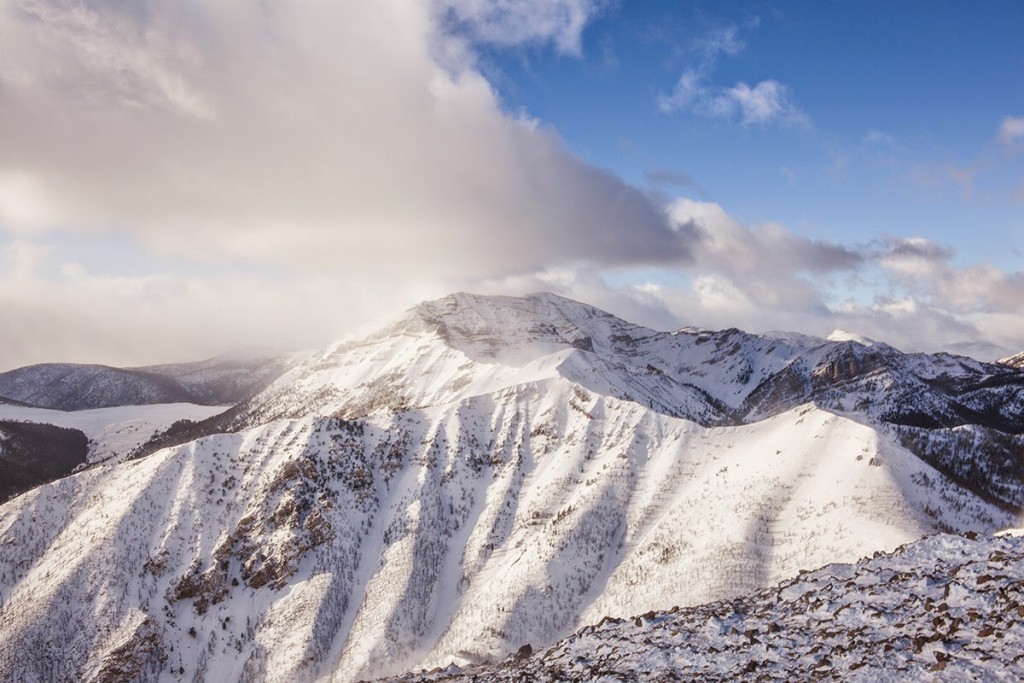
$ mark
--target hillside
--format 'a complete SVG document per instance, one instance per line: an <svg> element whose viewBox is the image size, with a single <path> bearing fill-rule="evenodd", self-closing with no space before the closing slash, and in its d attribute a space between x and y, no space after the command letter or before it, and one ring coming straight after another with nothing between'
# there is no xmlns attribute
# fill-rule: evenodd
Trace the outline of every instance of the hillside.
<svg viewBox="0 0 1024 683"><path fill-rule="evenodd" d="M0 395L14 401L43 408L72 411L122 406L185 403L208 405L231 405L259 392L286 370L292 361L290 357L273 357L249 359L219 357L203 362L124 369L105 366L56 363L34 365L0 373Z"/></svg>
<svg viewBox="0 0 1024 683"><path fill-rule="evenodd" d="M356 680L419 668L500 660L528 641L538 650L602 618L740 597L829 562L850 562L939 531L993 531L1022 524L1021 371L950 356L905 355L883 345L739 332L657 332L626 323L594 308L547 294L519 299L457 295L419 306L371 334L339 342L288 371L255 397L222 414L170 427L141 458L92 468L30 492L0 507L0 530L11 551L0 555L0 674L9 679Z"/></svg>
<svg viewBox="0 0 1024 683"><path fill-rule="evenodd" d="M1024 352L1022 352L997 361L1001 364L1015 368L1021 369L1024 368Z"/></svg>
<svg viewBox="0 0 1024 683"><path fill-rule="evenodd" d="M990 538L935 536L851 565L830 565L743 598L622 618L609 617L535 654L529 647L499 665L461 670L457 666L399 678L404 683L529 681L781 681L804 680L885 681L927 680L938 681L1017 681L1024 661L1024 632L1019 628L1019 612L1024 611L1024 539L1017 537Z"/></svg>

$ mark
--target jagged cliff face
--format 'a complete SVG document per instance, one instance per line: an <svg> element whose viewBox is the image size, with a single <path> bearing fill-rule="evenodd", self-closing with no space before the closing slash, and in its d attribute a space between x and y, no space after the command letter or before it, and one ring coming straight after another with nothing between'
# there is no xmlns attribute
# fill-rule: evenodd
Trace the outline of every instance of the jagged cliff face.
<svg viewBox="0 0 1024 683"><path fill-rule="evenodd" d="M548 295L519 299L455 296L421 306L373 335L337 344L292 370L256 397L221 416L171 429L163 445L186 433L187 441L116 466L98 467L30 492L0 507L0 672L11 680L113 680L128 673L143 680L348 680L397 674L414 667L500 658L528 641L538 648L606 615L630 614L736 596L831 561L850 561L938 530L995 530L1017 524L1022 500L1017 426L1021 372L951 357L904 356L891 348L789 336L751 336L738 331L662 333L633 326L587 306ZM933 425L902 424L901 418L928 408L938 415ZM963 469L987 452L990 477ZM959 438L954 456L939 457L951 434ZM1003 444L997 458L985 440Z"/></svg>

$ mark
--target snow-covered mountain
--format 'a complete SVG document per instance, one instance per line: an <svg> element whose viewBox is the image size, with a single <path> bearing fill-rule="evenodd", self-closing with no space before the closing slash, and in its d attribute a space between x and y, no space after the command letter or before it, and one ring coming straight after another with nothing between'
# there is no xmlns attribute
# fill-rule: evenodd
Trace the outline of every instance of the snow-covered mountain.
<svg viewBox="0 0 1024 683"><path fill-rule="evenodd" d="M195 363L129 368L61 363L38 364L0 373L0 397L44 408L70 411L133 405L184 403L207 405L232 405L260 391L287 369L292 362L290 357L277 356L241 359L228 356Z"/></svg>
<svg viewBox="0 0 1024 683"><path fill-rule="evenodd" d="M18 497L0 508L0 676L16 680L349 680L396 675L413 668L500 659L527 642L540 649L607 615L633 614L736 597L830 562L849 562L938 531L994 531L1022 524L1022 371L951 356L905 355L882 344L724 331L657 332L627 323L594 308L547 294L520 299L459 294L421 305L374 333L340 342L293 368L255 397L218 416L178 422L130 461L96 466Z"/></svg>
<svg viewBox="0 0 1024 683"><path fill-rule="evenodd" d="M632 325L592 307L546 293L521 299L458 294L415 307L406 317L368 337L339 343L290 373L252 400L233 425L251 424L270 418L326 413L360 416L380 407L424 407L517 385L532 379L561 377L594 392L632 401L666 415L681 417L709 426L751 422L806 403L891 424L937 427L983 424L1017 434L1024 430L1021 399L1024 375L1015 369L951 355L904 354L882 343L845 340L836 342L792 334L750 335L738 330L659 332Z"/></svg>
<svg viewBox="0 0 1024 683"><path fill-rule="evenodd" d="M1016 354L997 361L1001 364L1020 369L1024 369L1024 352Z"/></svg>
<svg viewBox="0 0 1024 683"><path fill-rule="evenodd" d="M399 679L406 683L449 682L641 680L674 681L780 681L837 679L847 681L1018 681L1024 657L1024 632L1019 625L1024 606L1024 539L1010 536L968 538L938 535L901 547L898 551L851 564L830 565L782 583L777 587L735 600L651 612L627 618L608 617L539 652L526 645L502 664L460 671L456 666Z"/></svg>

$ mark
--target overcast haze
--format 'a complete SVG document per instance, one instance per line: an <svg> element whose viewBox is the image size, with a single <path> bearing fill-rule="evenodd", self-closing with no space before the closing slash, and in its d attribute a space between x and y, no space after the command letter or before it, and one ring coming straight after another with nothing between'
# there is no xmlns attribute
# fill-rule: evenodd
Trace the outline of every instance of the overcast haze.
<svg viewBox="0 0 1024 683"><path fill-rule="evenodd" d="M372 2L157 1L144 3L3 0L0 27L0 305L4 318L0 370L44 360L128 365L197 359L242 346L306 348L327 343L357 325L453 290L516 294L546 289L604 307L628 319L662 328L685 326L785 329L821 335L841 327L910 350L966 349L985 359L1024 349L1024 218L1024 56L1010 27L1024 25L1018 4L986 4L963 20L955 6L935 5L947 26L992 27L988 41L963 44L962 60L979 68L929 87L912 81L918 52L888 31L862 41L888 42L891 75L873 69L855 102L816 64L779 45L783 37L803 36L812 50L830 30L856 33L893 13L891 24L915 20L909 8L865 5L857 24L785 4L620 3L595 0L376 0ZM844 34L835 53L816 56L840 73L857 55L856 38ZM935 30L904 39L937 50L944 35ZM933 96L962 90L955 112Z"/></svg>

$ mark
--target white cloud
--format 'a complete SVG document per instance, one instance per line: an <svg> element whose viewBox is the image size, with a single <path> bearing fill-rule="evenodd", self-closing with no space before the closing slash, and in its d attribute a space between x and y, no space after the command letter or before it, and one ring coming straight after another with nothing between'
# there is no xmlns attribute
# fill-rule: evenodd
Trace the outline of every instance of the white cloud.
<svg viewBox="0 0 1024 683"><path fill-rule="evenodd" d="M582 0L508 2L376 0L372 2L205 3L194 0L70 3L53 0L0 1L0 131L0 246L5 240L53 247L53 254L35 267L19 256L21 280L7 270L0 291L6 333L0 366L33 356L131 362L168 352L193 355L254 339L301 345L319 343L369 315L480 282L581 262L599 266L681 262L688 257L687 237L670 229L663 208L642 192L574 157L554 131L525 116L510 115L476 66L475 45L529 43L578 54L584 25L605 3ZM66 257L68 236L80 242L104 240L133 255L120 263ZM146 274L123 274L141 260L153 265Z"/></svg>
<svg viewBox="0 0 1024 683"><path fill-rule="evenodd" d="M764 125L775 121L793 125L806 125L807 121L806 116L789 100L788 88L774 80L766 80L759 83L753 88L742 82L727 91L727 97L738 105L741 115L741 124L746 125L756 124Z"/></svg>
<svg viewBox="0 0 1024 683"><path fill-rule="evenodd" d="M657 101L659 109L665 113L669 113L688 109L695 104L698 100L706 97L706 92L701 83L701 77L696 70L691 69L682 74L670 94L659 94Z"/></svg>
<svg viewBox="0 0 1024 683"><path fill-rule="evenodd" d="M706 117L737 121L743 126L776 124L803 127L809 126L809 117L791 100L788 87L773 79L762 80L752 87L741 80L730 88L709 83L710 77L720 55L738 54L745 46L738 40L736 27L724 30L713 31L696 42L695 49L698 55L698 65L683 72L670 93L660 93L657 99L658 109L665 113L689 111Z"/></svg>
<svg viewBox="0 0 1024 683"><path fill-rule="evenodd" d="M703 77L697 70L688 70L682 74L671 93L658 95L658 107L663 113L670 113L680 111L689 111L706 117L737 121L744 126L763 126L774 124L802 127L809 126L809 118L791 100L786 86L774 80L761 81L752 88L746 83L740 82L729 88L706 85Z"/></svg>
<svg viewBox="0 0 1024 683"><path fill-rule="evenodd" d="M528 275L489 281L483 286L483 292L521 294L545 289L596 305L629 320L659 329L673 329L689 325L712 329L735 327L754 332L777 330L798 331L823 337L840 328L911 351L971 352L988 361L1024 349L1024 272L1009 273L988 266L956 266L954 250L921 237L890 237L873 244L851 246L809 239L776 224L754 226L743 223L715 203L681 199L671 206L677 229L692 235L694 259L682 268L643 268L611 275L591 267L565 266Z"/></svg>
<svg viewBox="0 0 1024 683"><path fill-rule="evenodd" d="M1008 148L1012 148L1017 144L1024 141L1024 116L1019 117L1007 116L1001 123L998 132L998 137L1001 143Z"/></svg>
<svg viewBox="0 0 1024 683"><path fill-rule="evenodd" d="M694 235L693 261L682 270L646 270L618 280L636 283L621 286L607 285L595 272L563 271L553 280L534 280L522 291L549 288L590 301L629 319L664 329L689 325L717 329L734 326L751 331L794 330L825 337L834 329L846 329L910 351L981 349L986 360L1024 349L1024 272L1009 273L987 266L956 266L954 250L919 237L886 239L876 245L850 246L808 239L777 224L750 226L736 219L715 203L681 199L672 205L672 215L678 227Z"/></svg>
<svg viewBox="0 0 1024 683"><path fill-rule="evenodd" d="M605 0L437 0L446 18L456 28L468 33L473 40L504 45L553 42L561 53L572 55L580 55L582 51L582 32L588 21L606 5Z"/></svg>
<svg viewBox="0 0 1024 683"><path fill-rule="evenodd" d="M511 116L475 64L474 44L545 44L567 54L579 53L584 25L605 3L580 0L514 2L377 0L366 3L201 3L197 0L71 3L48 0L8 0L0 5L4 57L0 66L0 307L5 322L0 369L34 361L69 360L131 364L198 358L241 343L317 346L372 316L456 289L514 292L554 289L645 324L802 330L823 335L838 326L914 349L983 337L1023 349L1024 275L983 268L956 268L949 251L927 242L891 240L873 250L803 238L780 224L746 225L716 204L683 199L670 206L670 217L645 194L573 157L553 130L526 116ZM662 108L728 118L743 125L807 124L783 85L772 80L721 88L707 82L714 60L743 49L735 30L725 30L696 46L699 63L663 101ZM902 290L901 295L868 303L836 302L841 283L870 271ZM102 239L118 245L108 259L68 256L68 234L81 242ZM623 286L608 286L606 272L643 267L655 275Z"/></svg>
<svg viewBox="0 0 1024 683"><path fill-rule="evenodd" d="M881 266L897 273L915 278L932 278L944 271L953 254L952 250L936 244L922 237L901 238L889 237L884 240L884 247L878 259Z"/></svg>
<svg viewBox="0 0 1024 683"><path fill-rule="evenodd" d="M900 287L914 293L916 297L930 305L958 316L969 316L977 314L1024 314L1024 272L1008 273L989 265L953 265L954 251L920 237L908 238L886 238L877 260L880 267L898 279Z"/></svg>
<svg viewBox="0 0 1024 683"><path fill-rule="evenodd" d="M216 267L180 273L168 268L152 273L110 273L73 259L61 246L20 239L0 246L0 310L4 314L3 345L0 349L0 371L31 363L64 361L101 363L128 366L200 359L245 346L286 350L322 347L348 332L354 326L406 308L410 302L441 296L452 290L450 284L404 279L395 284L387 272L375 277L347 277L343 274L314 274L300 278L274 271L220 272ZM147 259L146 255L130 248L118 252L117 259Z"/></svg>
<svg viewBox="0 0 1024 683"><path fill-rule="evenodd" d="M682 198L675 201L670 208L671 217L678 229L689 228L693 237L694 268L711 267L725 272L760 277L790 277L806 273L821 274L853 270L861 265L864 257L856 250L839 244L814 240L796 235L775 222L759 226L748 226L731 216L719 204Z"/></svg>
<svg viewBox="0 0 1024 683"><path fill-rule="evenodd" d="M709 31L695 42L694 50L697 54L703 68L709 69L713 67L715 62L720 55L734 55L739 53L745 48L745 44L739 39L737 26L727 26Z"/></svg>
<svg viewBox="0 0 1024 683"><path fill-rule="evenodd" d="M14 178L33 189L0 206L0 228L12 233L58 227L73 231L122 231L161 251L201 259L239 259L315 271L375 272L384 267L421 279L438 273L483 276L529 270L569 259L608 263L685 258L686 248L667 228L663 213L643 193L571 156L554 132L527 119L507 115L489 83L477 72L464 39L442 32L441 14L454 12L483 41L549 41L568 51L597 5L579 0L540 4L456 2L426 3L380 0L370 3L207 3L158 0L142 7L109 0L85 5L29 0L4 4L0 14L6 56L0 67L0 126L6 133L0 153L0 179ZM536 23L523 23L537 9Z"/></svg>

